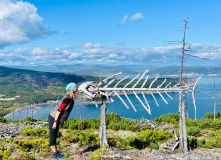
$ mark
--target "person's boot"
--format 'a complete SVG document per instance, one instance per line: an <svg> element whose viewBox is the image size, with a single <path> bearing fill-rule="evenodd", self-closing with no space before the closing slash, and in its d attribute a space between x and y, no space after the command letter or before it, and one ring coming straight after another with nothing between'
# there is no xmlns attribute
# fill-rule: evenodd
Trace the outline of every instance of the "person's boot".
<svg viewBox="0 0 221 160"><path fill-rule="evenodd" d="M62 155L58 152L60 151L57 151L53 153L53 158L63 158L65 156L63 155Z"/></svg>

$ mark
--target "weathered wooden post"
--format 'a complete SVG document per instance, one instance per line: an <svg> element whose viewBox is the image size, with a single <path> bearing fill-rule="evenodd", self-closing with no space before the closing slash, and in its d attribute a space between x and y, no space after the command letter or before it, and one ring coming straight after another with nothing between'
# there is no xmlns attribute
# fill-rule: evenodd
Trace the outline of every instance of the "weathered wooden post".
<svg viewBox="0 0 221 160"><path fill-rule="evenodd" d="M188 152L187 139L186 125L185 118L185 102L183 101L181 101L182 113L182 118L183 122L182 120L183 130L183 134L182 132L183 138L183 151L184 153Z"/></svg>
<svg viewBox="0 0 221 160"><path fill-rule="evenodd" d="M102 100L101 109L101 118L100 133L100 148L104 149L102 148L105 148L103 147L108 145L107 143L106 128L106 98L103 94L102 96Z"/></svg>

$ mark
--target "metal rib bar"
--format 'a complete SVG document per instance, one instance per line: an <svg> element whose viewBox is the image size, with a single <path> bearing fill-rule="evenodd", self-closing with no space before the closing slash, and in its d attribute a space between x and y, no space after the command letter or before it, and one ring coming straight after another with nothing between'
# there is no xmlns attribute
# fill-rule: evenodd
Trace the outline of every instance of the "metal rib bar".
<svg viewBox="0 0 221 160"><path fill-rule="evenodd" d="M195 92L192 92L193 101L195 113L195 120L196 118L196 109L195 96Z"/></svg>
<svg viewBox="0 0 221 160"><path fill-rule="evenodd" d="M166 81L166 79L165 79L160 86L156 87L158 88L162 87L162 86Z"/></svg>
<svg viewBox="0 0 221 160"><path fill-rule="evenodd" d="M130 100L125 91L123 91L124 94L127 99L133 108L136 113L137 111L133 104Z"/></svg>
<svg viewBox="0 0 221 160"><path fill-rule="evenodd" d="M142 75L138 81L136 82L132 88L134 88L140 81L144 76L148 70L146 70Z"/></svg>
<svg viewBox="0 0 221 160"><path fill-rule="evenodd" d="M98 88L101 84L106 83L107 83L107 80L112 78L118 75L122 74L122 72L120 72L115 74L114 74L106 78L98 83Z"/></svg>
<svg viewBox="0 0 221 160"><path fill-rule="evenodd" d="M171 83L170 81L170 83L166 85L165 90Z"/></svg>
<svg viewBox="0 0 221 160"><path fill-rule="evenodd" d="M152 92L150 92L157 106L159 107L159 105L155 97Z"/></svg>
<svg viewBox="0 0 221 160"><path fill-rule="evenodd" d="M173 99L165 90L164 92L169 98Z"/></svg>
<svg viewBox="0 0 221 160"><path fill-rule="evenodd" d="M122 102L126 107L128 110L129 108L125 102L124 101L115 90L114 92Z"/></svg>
<svg viewBox="0 0 221 160"><path fill-rule="evenodd" d="M195 83L192 91L193 102L195 111L195 120L196 118L196 108L195 95L195 89L196 85L198 82L202 77L199 77Z"/></svg>
<svg viewBox="0 0 221 160"><path fill-rule="evenodd" d="M146 98L143 91L142 90L142 94L145 101L150 111L150 107Z"/></svg>
<svg viewBox="0 0 221 160"><path fill-rule="evenodd" d="M158 79L159 75L151 82L151 83L149 87L149 90L151 88L154 82Z"/></svg>
<svg viewBox="0 0 221 160"><path fill-rule="evenodd" d="M146 83L148 79L149 75L148 74L142 86L140 87L143 88Z"/></svg>
<svg viewBox="0 0 221 160"><path fill-rule="evenodd" d="M106 87L113 83L114 80L115 82L115 79L113 79L105 86L104 87L104 88L108 88Z"/></svg>
<svg viewBox="0 0 221 160"><path fill-rule="evenodd" d="M143 106L148 113L151 114L150 110L147 109L147 108L143 103L139 97L136 93L137 92L133 91L134 94L139 101Z"/></svg>
<svg viewBox="0 0 221 160"><path fill-rule="evenodd" d="M178 91L183 97L184 95L180 92L182 91Z"/></svg>
<svg viewBox="0 0 221 160"><path fill-rule="evenodd" d="M115 88L124 80L130 76L127 76L125 77L118 82L114 87Z"/></svg>
<svg viewBox="0 0 221 160"><path fill-rule="evenodd" d="M180 84L178 83L176 84L171 88L174 88L178 86Z"/></svg>
<svg viewBox="0 0 221 160"><path fill-rule="evenodd" d="M158 93L164 101L167 105L168 103L164 98L162 94L158 91Z"/></svg>
<svg viewBox="0 0 221 160"><path fill-rule="evenodd" d="M133 78L130 82L126 84L123 88L125 88L131 83L138 77L139 77L140 74L137 75L137 76Z"/></svg>

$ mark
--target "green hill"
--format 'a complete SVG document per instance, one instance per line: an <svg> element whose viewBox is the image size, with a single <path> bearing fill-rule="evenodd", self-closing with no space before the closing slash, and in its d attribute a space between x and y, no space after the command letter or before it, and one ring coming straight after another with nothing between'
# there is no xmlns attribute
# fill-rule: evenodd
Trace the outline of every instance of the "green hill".
<svg viewBox="0 0 221 160"><path fill-rule="evenodd" d="M0 104L0 115L5 114L9 112L14 108L32 103L44 103L49 100L55 100L64 95L65 91L65 87L68 83L72 82L79 83L88 80L96 80L96 78L91 76L82 76L74 74L64 73L59 73L43 72L24 69L18 69L3 67L0 66L0 99L1 97ZM15 98L14 100L12 99L7 101L3 100L8 98ZM4 108L4 110L1 109Z"/></svg>

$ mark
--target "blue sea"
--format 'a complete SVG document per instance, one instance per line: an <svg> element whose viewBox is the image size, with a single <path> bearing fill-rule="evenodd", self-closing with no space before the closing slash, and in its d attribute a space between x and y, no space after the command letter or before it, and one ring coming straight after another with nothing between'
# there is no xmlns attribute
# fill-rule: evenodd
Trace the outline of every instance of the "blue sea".
<svg viewBox="0 0 221 160"><path fill-rule="evenodd" d="M154 94L159 104L159 108L155 102L151 95L147 94L146 97L150 106L151 110L151 115L146 111L134 95L128 95L136 108L138 112L134 112L133 108L130 105L127 101L125 96L121 96L129 106L129 111L117 97L113 97L114 101L113 103L108 103L107 105L108 113L114 112L123 117L129 118L136 119L146 118L152 120L156 117L169 113L177 113L179 104L179 93L167 93L174 99L170 99L166 94L163 94L168 103L167 105L158 94ZM196 99L197 115L197 119L205 118L206 113L213 112L214 107L213 106L214 101L213 97L214 91L214 77L206 76L200 79L199 83L196 88L196 93L195 95ZM100 104L98 108L93 105L83 105L78 101L75 105L69 117L69 119L77 117L77 118L81 119L98 118L100 115ZM48 118L49 111L57 104L43 104L36 108L27 110L20 111L20 120L24 119L27 116L35 118L44 120ZM193 119L195 114L194 111L193 101L190 93L187 97L187 102L189 117ZM221 93L221 77L216 77L216 91ZM19 120L19 112L15 112L14 114L10 114L6 119L12 119ZM221 106L217 106L217 111L221 111ZM217 103L221 101L221 96L217 99ZM143 101L143 98L141 94L140 97Z"/></svg>

